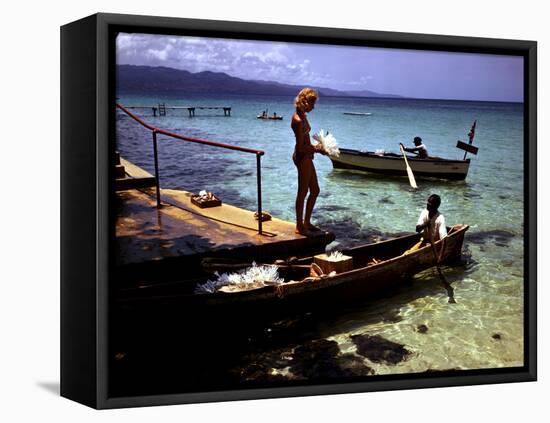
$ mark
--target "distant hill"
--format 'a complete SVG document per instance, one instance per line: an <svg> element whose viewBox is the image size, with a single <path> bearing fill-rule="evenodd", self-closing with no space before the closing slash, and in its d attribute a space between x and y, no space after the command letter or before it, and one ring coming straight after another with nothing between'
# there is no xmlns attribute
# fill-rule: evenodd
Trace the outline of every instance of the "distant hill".
<svg viewBox="0 0 550 423"><path fill-rule="evenodd" d="M246 80L218 72L205 71L196 73L165 67L159 67L128 65L116 65L117 94L164 94L185 92L195 94L229 94L252 95L283 95L294 96L303 87L269 81ZM394 98L399 96L378 93L370 91L342 91L321 87L315 87L319 92L321 96L362 97L381 97Z"/></svg>

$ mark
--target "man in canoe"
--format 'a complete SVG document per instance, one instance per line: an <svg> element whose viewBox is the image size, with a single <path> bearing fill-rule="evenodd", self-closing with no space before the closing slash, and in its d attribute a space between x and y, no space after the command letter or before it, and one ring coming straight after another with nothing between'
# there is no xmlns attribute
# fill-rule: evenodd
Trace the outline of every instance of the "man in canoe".
<svg viewBox="0 0 550 423"><path fill-rule="evenodd" d="M442 202L438 194L433 194L428 197L426 207L420 214L416 227L416 232L423 232L423 235L418 243L405 252L405 254L411 253L425 246L444 239L447 235L446 225L444 216L437 210ZM437 258L439 263L445 245L442 244L439 255Z"/></svg>
<svg viewBox="0 0 550 423"><path fill-rule="evenodd" d="M417 157L420 158L425 159L429 157L428 152L426 147L423 143L421 138L417 136L414 138L414 142L415 146L410 148L406 147L401 143L399 144L403 147L404 151L411 152L417 154Z"/></svg>
<svg viewBox="0 0 550 423"><path fill-rule="evenodd" d="M438 209L441 203L441 198L437 194L433 194L428 197L427 202L426 209L422 210L416 226L416 232L424 231L424 240L431 240L435 242L444 238L447 236L447 232L446 228L445 219L443 215L439 213Z"/></svg>

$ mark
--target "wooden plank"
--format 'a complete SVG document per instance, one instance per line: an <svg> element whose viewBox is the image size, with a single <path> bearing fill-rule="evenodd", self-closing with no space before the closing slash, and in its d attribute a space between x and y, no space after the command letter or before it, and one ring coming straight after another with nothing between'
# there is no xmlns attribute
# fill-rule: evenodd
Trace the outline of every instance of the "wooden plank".
<svg viewBox="0 0 550 423"><path fill-rule="evenodd" d="M121 157L120 159L121 165L128 177L117 178L115 182L115 187L116 191L126 190L140 188L145 188L155 186L155 180L154 176L130 162Z"/></svg>
<svg viewBox="0 0 550 423"><path fill-rule="evenodd" d="M153 178L155 177L143 169L137 166L121 157L120 159L121 163L124 167L126 172L130 177L135 178Z"/></svg>
<svg viewBox="0 0 550 423"><path fill-rule="evenodd" d="M329 232L320 231L313 236L307 237L295 233L295 223L275 218L264 223L264 236L259 235L257 231L257 222L254 217L254 211L245 210L225 203L218 207L201 209L190 202L191 192L166 189L162 190L163 207L157 210L154 190L141 191L133 190L117 192L122 202L116 224L116 264L121 265L134 264L169 259L213 256L245 258L249 261L278 256L286 257L313 250L320 251L325 245L334 240L334 235ZM185 266L180 270L185 276Z"/></svg>

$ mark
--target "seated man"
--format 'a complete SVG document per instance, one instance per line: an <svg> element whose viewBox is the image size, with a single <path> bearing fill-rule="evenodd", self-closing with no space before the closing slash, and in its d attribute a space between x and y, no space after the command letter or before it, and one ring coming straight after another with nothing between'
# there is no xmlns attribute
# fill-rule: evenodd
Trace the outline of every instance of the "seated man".
<svg viewBox="0 0 550 423"><path fill-rule="evenodd" d="M439 213L438 209L441 203L440 197L436 194L433 194L428 197L426 209L421 211L416 227L416 232L423 232L423 235L418 243L405 252L410 253L418 249L423 247L428 243L439 241L444 239L447 235L445 220L443 215ZM443 252L444 244L441 247L439 261Z"/></svg>
<svg viewBox="0 0 550 423"><path fill-rule="evenodd" d="M417 154L417 157L420 158L424 159L429 157L428 152L426 146L422 143L422 139L420 137L416 136L414 140L415 147L411 147L411 148L406 147L401 143L399 144L403 147L404 151L411 152Z"/></svg>
<svg viewBox="0 0 550 423"><path fill-rule="evenodd" d="M416 227L416 231L419 232L424 231L424 239L435 242L444 238L447 234L444 216L439 213L438 209L441 203L440 197L436 194L433 194L428 197L426 209L423 210L420 215Z"/></svg>

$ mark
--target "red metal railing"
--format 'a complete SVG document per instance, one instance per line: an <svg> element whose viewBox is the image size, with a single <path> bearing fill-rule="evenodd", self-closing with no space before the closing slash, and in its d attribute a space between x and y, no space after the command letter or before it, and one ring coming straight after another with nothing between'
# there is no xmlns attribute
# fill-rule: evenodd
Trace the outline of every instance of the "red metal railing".
<svg viewBox="0 0 550 423"><path fill-rule="evenodd" d="M256 155L257 175L258 227L259 234L262 234L262 206L261 183L261 157L265 151L246 148L212 141L188 137L173 133L153 126L148 124L121 105L117 103L116 107L143 126L151 131L153 136L154 161L155 167L155 179L156 191L157 207L161 207L159 167L158 162L157 138L157 134L163 135L180 140L190 142L202 144L220 148L254 154Z"/></svg>

